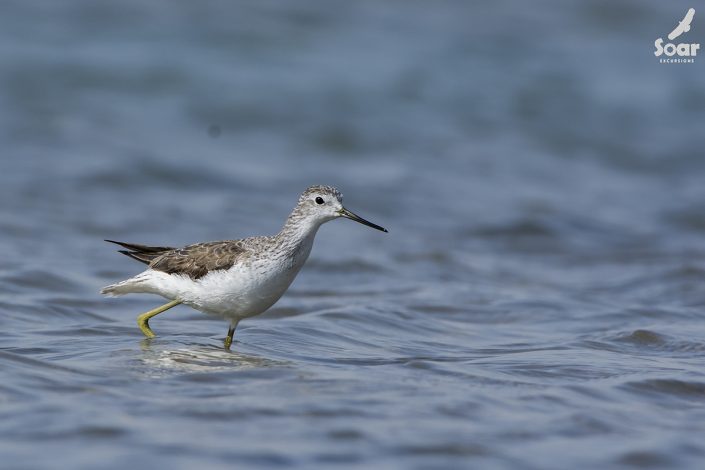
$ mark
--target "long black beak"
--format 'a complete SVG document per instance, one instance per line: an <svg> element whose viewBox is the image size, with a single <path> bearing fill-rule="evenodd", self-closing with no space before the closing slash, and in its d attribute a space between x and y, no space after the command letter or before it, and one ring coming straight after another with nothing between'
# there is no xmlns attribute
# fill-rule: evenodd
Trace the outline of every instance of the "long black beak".
<svg viewBox="0 0 705 470"><path fill-rule="evenodd" d="M337 212L342 216L365 225L384 232L388 232L388 230L380 226L368 221L344 208Z"/></svg>

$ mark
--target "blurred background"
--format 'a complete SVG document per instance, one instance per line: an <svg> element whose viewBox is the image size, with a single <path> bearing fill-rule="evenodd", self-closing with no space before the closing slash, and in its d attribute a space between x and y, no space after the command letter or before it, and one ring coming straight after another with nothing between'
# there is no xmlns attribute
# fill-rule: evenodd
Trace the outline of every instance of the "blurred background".
<svg viewBox="0 0 705 470"><path fill-rule="evenodd" d="M11 1L0 4L0 453L11 468L143 468L165 463L174 468L252 466L439 468L698 467L705 455L704 307L705 303L705 101L703 57L690 64L659 64L653 41L666 37L691 6L697 9L691 31L674 42L705 43L705 6L682 1L357 1ZM100 299L99 287L136 274L142 266L118 254L103 239L172 246L277 232L301 191L313 183L339 186L350 209L390 230L386 235L343 220L322 227L312 257L289 292L270 312L241 323L232 353L221 350L227 324L180 306L152 322L159 338L143 342L134 317L161 302L152 296Z"/></svg>

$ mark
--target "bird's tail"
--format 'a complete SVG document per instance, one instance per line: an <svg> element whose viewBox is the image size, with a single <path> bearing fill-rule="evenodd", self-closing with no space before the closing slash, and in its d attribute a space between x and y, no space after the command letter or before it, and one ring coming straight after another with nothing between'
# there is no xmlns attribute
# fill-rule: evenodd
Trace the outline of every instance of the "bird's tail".
<svg viewBox="0 0 705 470"><path fill-rule="evenodd" d="M112 297L133 293L151 293L152 291L151 287L148 282L148 277L141 275L139 275L132 278L113 284L107 286L101 289L100 293L107 296Z"/></svg>
<svg viewBox="0 0 705 470"><path fill-rule="evenodd" d="M119 296L127 294L133 292L125 285L125 281L122 282L106 286L101 289L100 293L106 296L111 297Z"/></svg>

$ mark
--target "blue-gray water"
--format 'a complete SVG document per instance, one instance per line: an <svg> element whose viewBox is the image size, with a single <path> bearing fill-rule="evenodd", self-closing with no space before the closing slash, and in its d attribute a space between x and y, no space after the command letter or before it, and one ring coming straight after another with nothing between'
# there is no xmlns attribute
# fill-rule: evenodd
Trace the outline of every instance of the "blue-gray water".
<svg viewBox="0 0 705 470"><path fill-rule="evenodd" d="M699 9L687 41L705 43L705 8L679 1L408 2L50 1L15 1L0 5L0 455L3 468L236 468L244 466L318 468L555 468L703 467L705 452L705 127L704 56L692 64L659 64L653 53L653 40L667 35L691 5ZM101 239L172 245L276 232L301 191L310 184L336 184L345 194L348 207L391 231L387 235L344 220L322 227L309 262L284 298L266 314L240 323L232 353L221 348L228 324L181 306L151 321L159 338L145 343L134 321L137 315L161 303L151 296L101 299L99 287L135 274L142 268Z"/></svg>

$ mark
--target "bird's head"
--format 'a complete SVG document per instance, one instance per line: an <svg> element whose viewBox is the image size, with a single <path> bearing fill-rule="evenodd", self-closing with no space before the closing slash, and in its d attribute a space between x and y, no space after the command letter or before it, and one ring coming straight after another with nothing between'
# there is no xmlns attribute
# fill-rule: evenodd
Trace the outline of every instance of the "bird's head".
<svg viewBox="0 0 705 470"><path fill-rule="evenodd" d="M335 187L315 185L308 188L301 194L295 211L300 216L313 221L318 224L321 224L340 217L344 217L384 232L388 231L384 228L372 223L358 216L344 207L342 194Z"/></svg>

